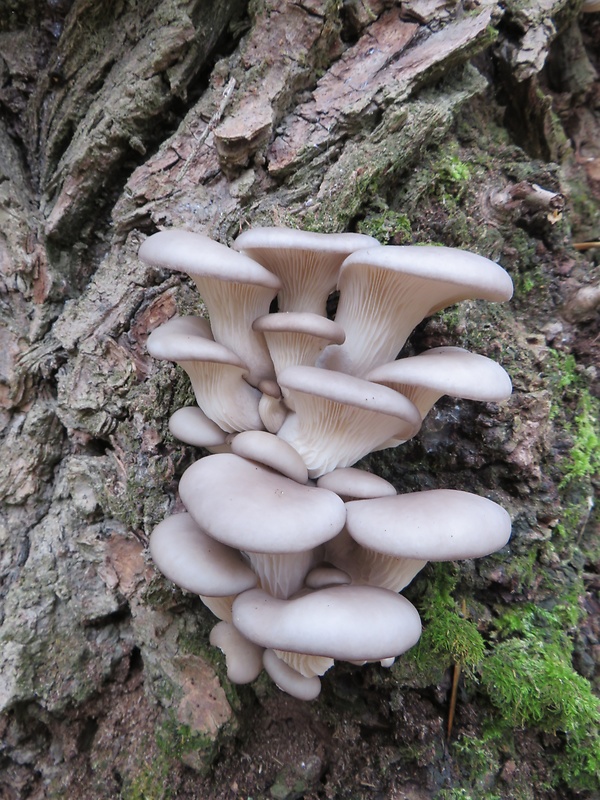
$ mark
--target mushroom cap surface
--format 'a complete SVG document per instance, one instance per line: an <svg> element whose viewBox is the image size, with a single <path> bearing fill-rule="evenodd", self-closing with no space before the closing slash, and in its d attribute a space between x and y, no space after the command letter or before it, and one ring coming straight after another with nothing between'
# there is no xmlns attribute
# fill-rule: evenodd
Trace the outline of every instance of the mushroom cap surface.
<svg viewBox="0 0 600 800"><path fill-rule="evenodd" d="M150 537L150 553L156 565L163 575L180 587L196 594L221 597L239 593L257 585L257 578L253 571L244 563L236 551L208 537L188 513L183 513L168 517L155 528Z"/></svg>
<svg viewBox="0 0 600 800"><path fill-rule="evenodd" d="M218 647L226 656L227 676L231 682L237 684L246 684L255 680L261 672L263 666L262 662L263 648L246 639L234 626L227 622L221 620L211 631L209 639L211 645Z"/></svg>
<svg viewBox="0 0 600 800"><path fill-rule="evenodd" d="M223 281L257 285L276 290L280 288L280 282L275 275L267 270L255 261L204 235L188 231L175 229L167 229L152 235L145 240L139 250L139 258L146 263L184 272L193 277L210 277Z"/></svg>
<svg viewBox="0 0 600 800"><path fill-rule="evenodd" d="M305 677L279 658L272 649L266 649L263 654L263 665L266 671L279 689L300 700L307 701L315 699L319 695L321 688L321 682L317 676Z"/></svg>
<svg viewBox="0 0 600 800"><path fill-rule="evenodd" d="M212 537L230 546L246 551L275 554L301 552L313 549L336 535L343 527L345 520L345 505L337 495L324 489L300 484L264 466L232 454L217 454L205 457L188 468L182 477L179 487L180 498L190 513Z"/></svg>
<svg viewBox="0 0 600 800"><path fill-rule="evenodd" d="M342 497L349 499L365 499L385 496L396 495L396 489L392 484L377 475L358 468L348 467L335 469L318 478L317 486L334 492Z"/></svg>
<svg viewBox="0 0 600 800"><path fill-rule="evenodd" d="M510 378L504 369L493 360L458 347L439 347L424 352L419 355L400 359L376 367L366 375L366 379L392 387L408 396L408 387L413 387L416 392L420 389L434 391L437 396L445 395L486 402L496 402L507 399L513 390Z"/></svg>
<svg viewBox="0 0 600 800"><path fill-rule="evenodd" d="M248 638L264 647L346 660L378 660L398 655L413 646L419 639L421 628L418 612L406 598L387 590L369 586L349 586L341 585L309 592L288 600L277 600L258 588L238 595L233 605L233 623Z"/></svg>
<svg viewBox="0 0 600 800"><path fill-rule="evenodd" d="M347 503L347 518L346 529L354 540L364 547L399 558L441 561L481 557L501 549L509 540L511 529L510 515L502 507L487 498L457 490L440 489L366 500L355 500Z"/></svg>
<svg viewBox="0 0 600 800"><path fill-rule="evenodd" d="M172 435L185 443L198 447L214 447L224 445L226 441L228 434L220 428L217 424L207 417L198 406L186 406L175 411L169 420L169 429Z"/></svg>
<svg viewBox="0 0 600 800"><path fill-rule="evenodd" d="M256 461L281 473L291 479L301 484L305 484L308 479L308 471L300 456L294 448L286 442L273 434L265 431L248 430L240 433L234 438L231 444L231 452L246 459Z"/></svg>

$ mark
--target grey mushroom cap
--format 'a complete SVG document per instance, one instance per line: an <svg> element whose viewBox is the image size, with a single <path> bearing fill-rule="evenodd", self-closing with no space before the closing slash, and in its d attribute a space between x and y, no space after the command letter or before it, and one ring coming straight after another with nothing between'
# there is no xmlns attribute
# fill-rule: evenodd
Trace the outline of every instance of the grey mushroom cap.
<svg viewBox="0 0 600 800"><path fill-rule="evenodd" d="M278 377L286 402L294 411L287 416L277 435L291 444L300 454L309 471L310 478L316 478L339 467L350 466L402 429L407 439L415 435L421 424L421 418L417 409L407 398L388 388L350 375L307 366L287 367Z"/></svg>
<svg viewBox="0 0 600 800"><path fill-rule="evenodd" d="M366 235L353 233L325 234L280 227L260 227L246 230L235 240L233 247L265 266L281 280L282 287L278 297L279 311L311 312L325 316L327 298L336 286L340 265L349 254L361 248L379 246L377 240Z"/></svg>
<svg viewBox="0 0 600 800"><path fill-rule="evenodd" d="M258 588L238 595L233 605L233 623L247 638L265 647L344 660L378 660L398 655L413 646L419 639L421 628L418 612L406 598L384 589L368 586L335 586L305 593L289 600L277 600Z"/></svg>
<svg viewBox="0 0 600 800"><path fill-rule="evenodd" d="M509 300L512 295L512 281L504 269L494 262L476 254L452 248L424 246L389 246L358 251L349 256L342 265L338 285L341 294L335 321L346 331L346 341L341 345L331 345L326 348L319 361L320 366L360 376L377 366L395 359L411 332L422 319L443 308L465 299L481 299L491 301Z"/></svg>
<svg viewBox="0 0 600 800"><path fill-rule="evenodd" d="M320 488L300 484L266 467L232 454L218 454L205 457L188 468L182 477L179 487L180 496L188 511L212 537L230 546L245 551L274 554L297 553L313 549L333 537L342 529L345 519L345 505L336 494Z"/></svg>
<svg viewBox="0 0 600 800"><path fill-rule="evenodd" d="M187 444L197 447L217 447L225 444L228 436L218 425L208 418L198 406L189 406L178 409L169 419L169 429L173 436Z"/></svg>
<svg viewBox="0 0 600 800"><path fill-rule="evenodd" d="M254 387L263 379L273 377L273 366L262 334L254 332L251 327L254 320L268 312L270 304L280 287L280 283L276 276L251 259L203 235L181 230L165 230L151 236L141 246L139 256L145 262L185 272L193 279L208 309L214 338L240 356L249 369L249 381Z"/></svg>
<svg viewBox="0 0 600 800"><path fill-rule="evenodd" d="M258 409L261 393L243 379L249 374L248 368L235 352L213 340L207 320L197 317L176 317L152 331L147 341L147 349L154 358L177 362L189 376L198 404L207 417L227 433L248 429L263 428Z"/></svg>
<svg viewBox="0 0 600 800"><path fill-rule="evenodd" d="M266 649L263 654L263 663L265 670L279 689L296 698L305 701L313 700L319 695L321 688L321 682L317 676L305 677L280 659L272 649Z"/></svg>
<svg viewBox="0 0 600 800"><path fill-rule="evenodd" d="M210 634L210 643L220 649L226 657L227 675L231 682L237 684L246 684L255 680L262 670L262 665L263 648L246 639L234 626L227 622L221 620L212 630Z"/></svg>
<svg viewBox="0 0 600 800"><path fill-rule="evenodd" d="M193 519L189 514L183 513L168 517L155 528L150 537L150 552L154 562L163 575L180 587L196 594L220 597L237 594L257 585L256 575L243 561L236 551L210 538Z"/></svg>
<svg viewBox="0 0 600 800"><path fill-rule="evenodd" d="M336 469L318 478L317 486L334 492L345 499L365 499L383 496L391 496L397 493L395 487L390 483L376 474L352 467Z"/></svg>
<svg viewBox="0 0 600 800"><path fill-rule="evenodd" d="M388 386L405 395L416 405L423 418L435 403L443 395L485 402L500 402L510 397L512 390L511 380L505 370L493 360L457 347L439 347L424 352L416 356L401 359L378 366L366 374L366 379Z"/></svg>
<svg viewBox="0 0 600 800"><path fill-rule="evenodd" d="M238 433L231 443L231 452L241 457L256 461L281 473L291 479L301 484L305 484L308 479L308 471L300 456L294 448L286 442L273 434L265 431L249 431Z"/></svg>
<svg viewBox="0 0 600 800"><path fill-rule="evenodd" d="M366 500L348 501L346 529L354 540L366 548L395 557L431 561L445 561L481 557L501 549L509 540L511 529L510 516L502 507L487 498L457 490L440 489Z"/></svg>

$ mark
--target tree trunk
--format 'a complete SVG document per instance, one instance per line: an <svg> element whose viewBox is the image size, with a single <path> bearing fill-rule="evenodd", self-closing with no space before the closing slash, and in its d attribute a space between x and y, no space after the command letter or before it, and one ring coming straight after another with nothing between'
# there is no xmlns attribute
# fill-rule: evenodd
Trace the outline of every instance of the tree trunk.
<svg viewBox="0 0 600 800"><path fill-rule="evenodd" d="M361 798L597 798L600 761L597 700L599 651L597 515L593 508L600 456L598 404L600 179L599 54L600 14L581 14L579 0L304 0L109 0L0 0L0 108L1 426L0 796L8 798ZM303 705L263 679L242 688L228 683L221 654L207 645L212 616L196 597L178 590L154 570L145 549L152 528L178 505L177 480L198 453L174 440L166 428L169 415L192 397L180 368L153 361L144 350L148 332L175 313L199 313L200 301L188 278L142 264L136 254L145 235L173 226L204 233L226 244L250 225L285 225L327 232L351 230L372 234L385 244L436 243L469 249L500 262L512 275L517 291L509 308L469 301L430 317L412 336L413 351L451 343L494 357L512 374L514 394L504 405L442 399L413 443L368 457L365 465L404 491L452 486L492 497L511 511L514 537L500 554L474 562L427 568L406 591L426 621L421 642L389 670L340 664L325 675L319 700Z"/></svg>

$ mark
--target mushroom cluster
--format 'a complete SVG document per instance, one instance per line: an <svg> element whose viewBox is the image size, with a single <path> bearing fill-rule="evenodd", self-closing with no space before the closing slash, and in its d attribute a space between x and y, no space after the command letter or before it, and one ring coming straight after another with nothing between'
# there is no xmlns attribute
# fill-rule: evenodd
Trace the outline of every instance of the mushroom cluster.
<svg viewBox="0 0 600 800"><path fill-rule="evenodd" d="M318 696L321 676L338 660L387 665L419 640L421 625L417 610L399 593L429 561L464 559L483 556L501 548L510 536L510 515L491 500L462 491L432 490L399 495L388 481L351 465L372 451L399 445L417 434L424 417L441 395L496 402L509 397L512 383L504 370L490 359L455 347L438 347L413 357L396 359L412 329L428 315L464 299L508 300L513 292L510 278L500 266L479 255L444 247L381 246L373 238L358 234L321 234L274 227L246 230L229 248L197 233L170 229L148 237L139 251L144 262L184 272L193 279L211 318L176 317L152 331L146 346L153 357L179 363L189 376L198 405L174 412L169 428L179 440L211 451L185 471L178 490L186 512L169 516L151 533L150 548L154 563L169 580L197 595L219 619L209 640L225 653L228 676L235 683L253 682L263 668L280 688L302 700ZM334 322L327 317L328 299L337 288L340 295Z"/></svg>

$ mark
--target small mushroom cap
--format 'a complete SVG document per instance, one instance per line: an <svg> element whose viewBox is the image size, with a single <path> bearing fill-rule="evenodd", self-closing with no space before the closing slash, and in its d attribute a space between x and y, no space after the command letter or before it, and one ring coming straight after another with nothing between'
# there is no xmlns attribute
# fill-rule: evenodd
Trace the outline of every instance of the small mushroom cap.
<svg viewBox="0 0 600 800"><path fill-rule="evenodd" d="M245 431L238 434L231 443L231 452L243 458L256 461L281 473L291 479L301 484L305 484L308 479L308 471L297 451L289 444L271 433L263 431Z"/></svg>
<svg viewBox="0 0 600 800"><path fill-rule="evenodd" d="M487 402L497 402L507 399L513 390L510 378L504 369L493 360L457 347L441 347L431 349L413 357L404 358L378 366L365 375L368 380L389 386L407 395L419 408L419 404L410 393L411 389L416 395L421 388L424 392L434 392L436 399L443 395Z"/></svg>
<svg viewBox="0 0 600 800"><path fill-rule="evenodd" d="M209 323L201 317L187 316L189 317L175 317L153 330L147 340L147 351L156 359L173 361L178 363L191 361L221 363L239 367L247 372L247 368L242 360L231 350L213 339Z"/></svg>
<svg viewBox="0 0 600 800"><path fill-rule="evenodd" d="M227 667L227 676L232 683L239 684L246 684L256 680L262 669L263 648L246 639L234 626L224 621L220 621L211 631L209 639L211 644L217 647L225 654Z"/></svg>
<svg viewBox="0 0 600 800"><path fill-rule="evenodd" d="M352 578L345 572L330 564L322 563L315 567L306 575L305 584L308 588L315 589L321 589L330 586L351 584Z"/></svg>
<svg viewBox="0 0 600 800"><path fill-rule="evenodd" d="M189 514L183 513L168 517L155 528L150 538L150 553L156 565L163 575L180 587L196 594L221 597L239 593L257 585L256 575L241 559L237 552L206 535Z"/></svg>
<svg viewBox="0 0 600 800"><path fill-rule="evenodd" d="M346 528L353 539L364 547L399 558L442 561L481 557L501 549L509 540L511 529L510 516L501 506L486 498L462 491L441 489L372 499L351 501L346 504L348 513Z"/></svg>
<svg viewBox="0 0 600 800"><path fill-rule="evenodd" d="M321 682L317 676L305 677L291 667L278 657L273 650L268 649L263 652L263 663L265 670L279 689L300 700L307 701L315 699L319 695L321 688Z"/></svg>
<svg viewBox="0 0 600 800"><path fill-rule="evenodd" d="M186 443L198 447L215 447L225 444L228 434L206 416L198 406L189 406L178 409L169 419L169 429L173 436Z"/></svg>
<svg viewBox="0 0 600 800"><path fill-rule="evenodd" d="M265 647L344 660L378 660L398 655L413 646L418 640L421 630L419 615L409 601L394 592L370 586L334 586L310 592L289 600L277 600L258 588L238 595L233 605L233 624L248 638Z"/></svg>
<svg viewBox="0 0 600 800"><path fill-rule="evenodd" d="M287 332L305 334L324 340L329 343L342 344L345 338L345 334L342 328L333 321L320 315L307 312L280 312L266 315L258 318L253 324L253 329L264 333L282 333Z"/></svg>
<svg viewBox="0 0 600 800"><path fill-rule="evenodd" d="M317 486L334 492L345 499L365 499L385 496L396 495L396 490L392 484L379 476L357 468L350 467L336 469L318 478Z"/></svg>
<svg viewBox="0 0 600 800"><path fill-rule="evenodd" d="M190 513L212 537L230 546L246 551L275 554L301 552L312 549L333 537L342 529L345 519L345 505L336 494L320 488L300 484L266 467L232 454L218 454L205 457L188 468L182 477L179 488L181 499Z"/></svg>
<svg viewBox="0 0 600 800"><path fill-rule="evenodd" d="M186 273L191 276L211 277L218 280L258 285L275 290L280 289L280 283L277 277L253 260L203 235L183 230L169 229L154 234L146 239L141 246L139 252L140 259L146 263Z"/></svg>

